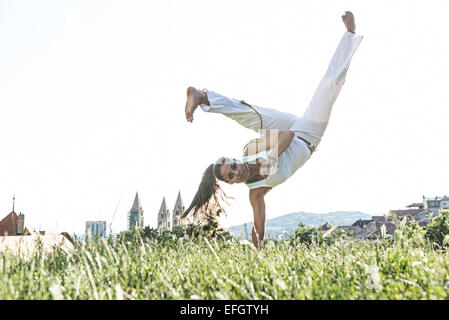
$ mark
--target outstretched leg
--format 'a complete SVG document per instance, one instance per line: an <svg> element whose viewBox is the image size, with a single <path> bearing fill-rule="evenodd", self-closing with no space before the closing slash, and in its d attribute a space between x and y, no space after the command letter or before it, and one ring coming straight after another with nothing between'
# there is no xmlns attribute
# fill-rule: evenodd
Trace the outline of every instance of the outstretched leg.
<svg viewBox="0 0 449 320"><path fill-rule="evenodd" d="M348 11L341 17L347 29L341 40L324 76L315 92L313 97L302 118L292 126L291 130L308 136L317 147L323 135L328 123L334 102L338 96L345 81L346 74L350 64L351 59L363 38L363 36L355 34L355 22L352 13Z"/></svg>

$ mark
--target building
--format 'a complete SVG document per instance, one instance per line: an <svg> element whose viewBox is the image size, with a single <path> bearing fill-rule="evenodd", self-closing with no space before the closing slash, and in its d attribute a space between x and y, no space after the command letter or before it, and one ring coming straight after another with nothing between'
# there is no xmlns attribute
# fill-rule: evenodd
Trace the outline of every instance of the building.
<svg viewBox="0 0 449 320"><path fill-rule="evenodd" d="M167 208L165 197L163 197L163 202L162 200L161 206L158 213L157 224L157 228L160 229L171 229L171 224L170 213L168 209Z"/></svg>
<svg viewBox="0 0 449 320"><path fill-rule="evenodd" d="M347 226L336 227L335 229L321 229L321 231L328 235L332 233L337 234L343 233L354 236L357 239L374 239L382 237L382 228L384 228L386 237L393 236L395 231L399 228L400 220L407 218L406 224L409 224L413 221L418 223L421 226L427 226L431 221L432 217L437 216L439 211L445 209L449 209L449 199L446 195L442 197L429 198L423 197L423 203L413 203L400 210L391 210L386 216L372 216L371 220L358 220L353 223L351 227Z"/></svg>
<svg viewBox="0 0 449 320"><path fill-rule="evenodd" d="M399 227L399 223L397 222L384 222L372 221L372 222L364 227L356 236L356 238L361 239L378 239L382 237L382 227L386 228L385 229L385 236L388 237L392 236L394 233Z"/></svg>
<svg viewBox="0 0 449 320"><path fill-rule="evenodd" d="M390 210L389 214L385 217L390 218L396 217L399 218L407 217L411 220L417 221L421 226L424 226L431 222L431 217L436 216L440 210L449 209L449 197L445 195L446 196L441 197L427 198L424 195L422 202L413 203L407 206L403 209L397 210Z"/></svg>
<svg viewBox="0 0 449 320"><path fill-rule="evenodd" d="M185 208L182 200L180 191L179 190L176 202L174 208L172 212L172 225L173 227L186 224L186 220L181 221L180 219L180 215L184 212Z"/></svg>
<svg viewBox="0 0 449 320"><path fill-rule="evenodd" d="M332 229L333 226L327 222L325 223L318 228L318 231L324 231L324 232L329 230Z"/></svg>
<svg viewBox="0 0 449 320"><path fill-rule="evenodd" d="M141 228L143 228L144 222L143 210L140 201L137 191L135 197L132 207L128 213L128 229Z"/></svg>
<svg viewBox="0 0 449 320"><path fill-rule="evenodd" d="M24 218L24 216L21 212L18 216L15 210L15 195L13 198L13 204L12 211L5 217L0 221L0 236L10 236L23 235L25 231Z"/></svg>
<svg viewBox="0 0 449 320"><path fill-rule="evenodd" d="M19 235L23 233L23 229L19 231L19 215L18 215L13 211L12 211L0 221L0 236L14 236ZM24 217L21 213L21 216L22 222ZM23 228L23 222L21 224Z"/></svg>
<svg viewBox="0 0 449 320"><path fill-rule="evenodd" d="M46 235L44 231L37 231L25 225L25 215L21 213L17 214L15 211L15 197L13 197L13 208L11 212L0 221L0 252L6 252L14 254L21 254L21 256L33 255L36 251L41 249L48 253L52 251L56 248L59 248L70 255L74 250L74 246L70 238L70 236L63 232L61 235Z"/></svg>
<svg viewBox="0 0 449 320"><path fill-rule="evenodd" d="M157 222L157 229L172 229L173 227L187 224L187 220L180 220L180 217L185 210L184 204L181 195L180 190L172 212L168 211L166 200L164 196L158 213Z"/></svg>
<svg viewBox="0 0 449 320"><path fill-rule="evenodd" d="M428 210L432 212L437 212L440 210L449 209L449 197L445 195L443 197L427 198L423 195L423 209Z"/></svg>
<svg viewBox="0 0 449 320"><path fill-rule="evenodd" d="M106 221L86 221L86 236L89 232L93 238L100 237L106 237L106 231L107 233L106 225Z"/></svg>
<svg viewBox="0 0 449 320"><path fill-rule="evenodd" d="M333 229L333 234L342 235L354 236L358 234L362 229L361 227L357 226L337 226L337 227ZM327 235L331 233L329 231L329 233ZM331 228L330 230L332 230Z"/></svg>
<svg viewBox="0 0 449 320"><path fill-rule="evenodd" d="M399 218L406 216L409 217L414 217L428 210L424 209L425 208L409 208L411 209L392 210L391 209L388 215L390 217L395 216Z"/></svg>
<svg viewBox="0 0 449 320"><path fill-rule="evenodd" d="M351 225L353 226L357 226L361 228L362 228L369 224L372 220L364 220L360 219L358 220Z"/></svg>
<svg viewBox="0 0 449 320"><path fill-rule="evenodd" d="M413 203L400 210L390 210L389 217L394 215L398 217L402 217L407 216L413 218L417 216L421 216L423 213L432 214L436 213L444 209L449 209L449 197L445 195L444 197L426 198L424 195L423 198L422 203Z"/></svg>

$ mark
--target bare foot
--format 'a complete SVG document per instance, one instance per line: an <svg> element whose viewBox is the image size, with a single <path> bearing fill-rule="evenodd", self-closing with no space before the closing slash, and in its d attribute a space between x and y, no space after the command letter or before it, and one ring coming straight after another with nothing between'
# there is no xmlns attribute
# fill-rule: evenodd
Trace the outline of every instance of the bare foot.
<svg viewBox="0 0 449 320"><path fill-rule="evenodd" d="M356 28L355 24L355 20L353 15L352 12L348 11L347 10L343 16L342 15L342 20L344 23L348 32L355 33L355 28Z"/></svg>
<svg viewBox="0 0 449 320"><path fill-rule="evenodd" d="M192 122L193 120L193 114L195 110L200 104L204 104L209 105L209 101L207 99L205 92L198 90L197 89L193 87L189 87L187 90L187 99L185 109L186 118L188 122Z"/></svg>

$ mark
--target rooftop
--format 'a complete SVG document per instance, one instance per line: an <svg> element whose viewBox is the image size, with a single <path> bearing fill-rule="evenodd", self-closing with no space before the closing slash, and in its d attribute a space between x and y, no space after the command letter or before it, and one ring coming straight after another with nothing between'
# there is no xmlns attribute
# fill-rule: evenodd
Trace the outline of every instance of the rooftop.
<svg viewBox="0 0 449 320"><path fill-rule="evenodd" d="M397 210L391 210L391 214L394 214L399 217L402 216L416 216L416 215L425 211L425 210L421 208L419 209L415 209Z"/></svg>

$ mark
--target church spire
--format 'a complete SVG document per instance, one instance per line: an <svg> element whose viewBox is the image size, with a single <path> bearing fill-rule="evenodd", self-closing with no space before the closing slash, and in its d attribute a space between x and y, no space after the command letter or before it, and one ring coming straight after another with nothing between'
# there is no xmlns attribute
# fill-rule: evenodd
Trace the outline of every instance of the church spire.
<svg viewBox="0 0 449 320"><path fill-rule="evenodd" d="M15 193L13 196L13 205L12 212L16 212L14 211L15 209Z"/></svg>
<svg viewBox="0 0 449 320"><path fill-rule="evenodd" d="M131 211L138 211L142 210L142 208L138 194L138 192L136 192L135 198L132 206Z"/></svg>
<svg viewBox="0 0 449 320"><path fill-rule="evenodd" d="M173 210L173 212L176 212L177 209L179 211L178 214L183 212L184 210L184 206L181 195L180 190L179 190L176 202L175 201L175 206Z"/></svg>
<svg viewBox="0 0 449 320"><path fill-rule="evenodd" d="M131 229L139 227L139 228L143 228L144 223L143 208L142 208L138 194L138 192L136 192L135 199L134 199L132 207L128 213L128 229Z"/></svg>
<svg viewBox="0 0 449 320"><path fill-rule="evenodd" d="M165 197L164 195L159 212L160 213L165 213L163 214L167 213L168 209L167 211L167 207Z"/></svg>
<svg viewBox="0 0 449 320"><path fill-rule="evenodd" d="M184 205L181 195L180 190L179 190L176 202L173 210L172 221L173 226L176 226L182 224L179 217L181 216L185 209Z"/></svg>
<svg viewBox="0 0 449 320"><path fill-rule="evenodd" d="M157 223L158 229L171 229L170 212L167 208L166 199L165 201L165 196L164 196L162 201L160 209L159 208Z"/></svg>

